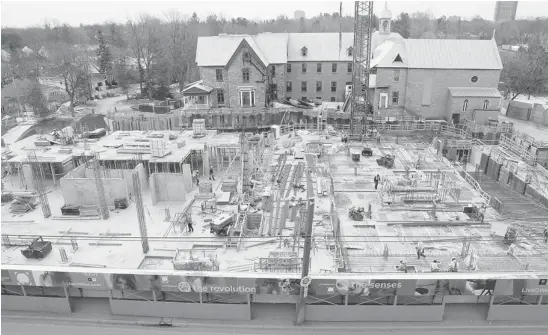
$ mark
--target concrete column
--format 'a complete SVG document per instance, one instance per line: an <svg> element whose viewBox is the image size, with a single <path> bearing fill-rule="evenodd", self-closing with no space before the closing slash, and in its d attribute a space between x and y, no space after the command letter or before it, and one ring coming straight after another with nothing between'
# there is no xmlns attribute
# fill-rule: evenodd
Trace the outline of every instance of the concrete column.
<svg viewBox="0 0 548 335"><path fill-rule="evenodd" d="M204 146L204 150L202 152L203 173L203 174L206 178L210 176L209 173L210 167L209 152L209 148L206 146Z"/></svg>
<svg viewBox="0 0 548 335"><path fill-rule="evenodd" d="M152 291L153 301L156 302L157 300L157 298L156 291Z"/></svg>
<svg viewBox="0 0 548 335"><path fill-rule="evenodd" d="M54 186L56 186L55 170L54 167L53 163L49 163L52 174L52 177Z"/></svg>
<svg viewBox="0 0 548 335"><path fill-rule="evenodd" d="M24 286L25 285L21 285L23 295L26 296L27 296L26 290Z"/></svg>

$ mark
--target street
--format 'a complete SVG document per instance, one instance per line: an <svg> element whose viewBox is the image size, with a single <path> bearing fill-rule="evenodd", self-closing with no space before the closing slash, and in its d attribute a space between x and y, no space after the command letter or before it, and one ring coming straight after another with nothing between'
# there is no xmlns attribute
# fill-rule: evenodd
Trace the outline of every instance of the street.
<svg viewBox="0 0 548 335"><path fill-rule="evenodd" d="M216 325L209 327L163 327L120 325L100 325L92 323L74 323L70 324L65 321L34 320L30 318L24 322L2 318L2 335L35 335L38 329L41 335L93 335L97 334L108 335L148 335L177 333L213 335L217 335L233 333L246 334L285 334L289 335L296 334L332 334L334 331L333 327L323 330L321 326L314 328L310 326L295 327L291 326L285 329L264 329L259 326L255 329L236 327L231 328L226 326ZM344 330L344 323L340 323L341 329L336 331L337 334L352 334L363 333L366 328L368 334L374 334L417 335L421 334L446 335L461 335L465 332L470 335L477 334L491 334L495 332L499 335L512 335L518 332L522 335L539 335L547 333L547 328L538 328L523 326L482 326L466 327L443 326L432 324L432 328L415 326L411 323L401 324L395 324L395 328L375 329L375 324L364 324L364 329L356 329Z"/></svg>

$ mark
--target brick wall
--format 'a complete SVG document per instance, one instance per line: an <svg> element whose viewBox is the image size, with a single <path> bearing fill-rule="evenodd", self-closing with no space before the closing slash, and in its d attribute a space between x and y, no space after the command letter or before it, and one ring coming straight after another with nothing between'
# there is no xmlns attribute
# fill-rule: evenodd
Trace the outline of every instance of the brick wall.
<svg viewBox="0 0 548 335"><path fill-rule="evenodd" d="M456 70L434 69L409 69L407 76L406 94L405 105L407 110L413 113L423 116L428 119L443 119L447 117L446 111L449 94L448 87L498 87L500 72L499 70ZM430 77L431 83L431 100L429 105L423 105L423 92L427 89L423 84L428 81ZM471 76L477 76L479 80L475 83L471 82Z"/></svg>
<svg viewBox="0 0 548 335"><path fill-rule="evenodd" d="M497 118L501 107L502 98L484 97L449 97L448 99L446 119L451 120L453 114L460 114L461 123L465 117L473 119L479 124L485 124L489 118ZM489 105L488 110L482 111L485 99L489 101ZM463 105L465 100L468 100L468 109L464 112L462 111Z"/></svg>
<svg viewBox="0 0 548 335"><path fill-rule="evenodd" d="M405 106L406 96L406 91L407 69L400 69L399 81L394 81L394 69L381 68L377 69L376 86L379 87L388 87L388 89L377 89L375 93L374 100L374 111L386 111L385 107L379 109L380 97L380 93L388 93L388 109L396 107L401 107ZM399 92L399 99L397 105L392 104L393 92Z"/></svg>
<svg viewBox="0 0 548 335"><path fill-rule="evenodd" d="M333 96L336 101L343 102L346 88L346 83L352 83L352 73L347 73L348 62L307 62L307 73L302 73L302 62L290 62L292 69L291 73L287 73L287 81L291 81L293 87L292 92L286 92L287 97L299 99L304 96L310 100L314 100L318 97L325 101L330 101ZM307 92L301 92L301 81L307 81ZM316 91L316 81L322 81L322 89L320 93ZM331 91L331 82L337 81L336 93ZM332 72L332 63L337 63L337 73ZM317 73L317 64L322 63L321 73Z"/></svg>

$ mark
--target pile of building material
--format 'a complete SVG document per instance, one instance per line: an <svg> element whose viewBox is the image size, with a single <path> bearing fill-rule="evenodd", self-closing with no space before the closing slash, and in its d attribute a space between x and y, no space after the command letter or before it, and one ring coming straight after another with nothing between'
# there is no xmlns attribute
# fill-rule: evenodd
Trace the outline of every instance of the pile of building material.
<svg viewBox="0 0 548 335"><path fill-rule="evenodd" d="M16 198L16 199L10 206L10 212L16 214L22 214L34 210L35 206L36 206L35 197L33 196L20 196Z"/></svg>

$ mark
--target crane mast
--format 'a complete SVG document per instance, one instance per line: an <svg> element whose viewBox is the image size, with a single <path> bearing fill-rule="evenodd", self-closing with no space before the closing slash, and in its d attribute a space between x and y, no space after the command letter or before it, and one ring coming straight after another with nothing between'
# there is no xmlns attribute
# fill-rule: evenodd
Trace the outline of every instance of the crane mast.
<svg viewBox="0 0 548 335"><path fill-rule="evenodd" d="M353 58L353 71L350 112L350 134L358 134L360 131L360 120L364 120L364 128L367 121L367 117L369 101L368 91L369 85L369 77L371 54L372 19L373 17L373 1L355 1L355 8L354 35Z"/></svg>

